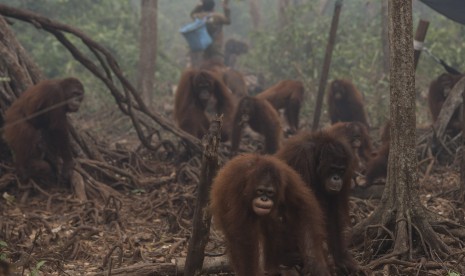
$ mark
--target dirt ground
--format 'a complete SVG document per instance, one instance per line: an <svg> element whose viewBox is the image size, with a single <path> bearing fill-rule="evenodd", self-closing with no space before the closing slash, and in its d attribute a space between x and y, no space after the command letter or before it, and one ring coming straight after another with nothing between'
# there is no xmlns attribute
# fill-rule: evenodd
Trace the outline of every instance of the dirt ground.
<svg viewBox="0 0 465 276"><path fill-rule="evenodd" d="M154 161L150 165L156 170L156 176L151 176L152 181L143 181L144 185L137 188L129 188L119 182L111 186L120 193L116 196L112 196L105 200L92 200L80 202L71 190L54 187L18 187L10 168L4 163L0 168L3 172L0 179L1 194L0 203L0 256L14 264L14 271L20 275L93 275L124 275L122 274L102 274L109 269L114 270L139 264L170 265L185 257L191 232L191 224L195 203L196 181L179 181L179 168L169 163ZM465 226L464 208L455 200L459 183L459 174L457 166L436 166L426 178L420 169L420 199L427 208ZM445 260L435 269L426 270L422 265L423 260L418 258L418 265L414 267L400 263L378 267L374 271L374 275L459 275L442 268L442 264L453 268L455 264ZM378 199L363 199L351 197L351 215L353 225L369 215L379 203ZM220 233L212 229L206 252L207 256L220 256L224 254L224 245ZM376 252L369 252L363 247L352 248L353 254L363 266L376 259ZM462 250L463 242L447 239L446 243L458 251ZM150 275L167 275L154 273Z"/></svg>

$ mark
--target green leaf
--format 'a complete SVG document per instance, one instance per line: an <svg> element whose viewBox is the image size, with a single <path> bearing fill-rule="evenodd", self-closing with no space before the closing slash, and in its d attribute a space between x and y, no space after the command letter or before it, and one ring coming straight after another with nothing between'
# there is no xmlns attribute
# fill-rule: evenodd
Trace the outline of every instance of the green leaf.
<svg viewBox="0 0 465 276"><path fill-rule="evenodd" d="M131 190L131 193L134 194L141 194L146 192L146 190L144 189L135 189Z"/></svg>
<svg viewBox="0 0 465 276"><path fill-rule="evenodd" d="M47 262L44 260L40 261L36 264L36 269L38 270Z"/></svg>

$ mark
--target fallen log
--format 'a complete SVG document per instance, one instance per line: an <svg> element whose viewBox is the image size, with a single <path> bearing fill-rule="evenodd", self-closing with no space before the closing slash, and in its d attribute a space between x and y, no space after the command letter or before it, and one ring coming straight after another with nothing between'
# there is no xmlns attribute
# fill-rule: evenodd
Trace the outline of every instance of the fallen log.
<svg viewBox="0 0 465 276"><path fill-rule="evenodd" d="M88 274L91 276L105 276L109 275L116 276L120 275L131 276L155 276L162 275L175 276L179 275L180 276L184 274L185 258L175 258L172 263L141 263L130 266L113 269L92 274ZM219 257L205 257L202 268L201 274L203 275L223 273L228 273L232 272L228 260L224 255Z"/></svg>

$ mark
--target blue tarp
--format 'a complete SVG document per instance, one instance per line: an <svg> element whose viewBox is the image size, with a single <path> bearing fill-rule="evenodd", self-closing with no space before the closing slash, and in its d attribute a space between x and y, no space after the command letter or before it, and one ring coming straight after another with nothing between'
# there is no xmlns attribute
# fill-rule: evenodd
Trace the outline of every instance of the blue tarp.
<svg viewBox="0 0 465 276"><path fill-rule="evenodd" d="M439 13L440 13L448 18L464 25L465 25L465 0L420 0L425 4Z"/></svg>

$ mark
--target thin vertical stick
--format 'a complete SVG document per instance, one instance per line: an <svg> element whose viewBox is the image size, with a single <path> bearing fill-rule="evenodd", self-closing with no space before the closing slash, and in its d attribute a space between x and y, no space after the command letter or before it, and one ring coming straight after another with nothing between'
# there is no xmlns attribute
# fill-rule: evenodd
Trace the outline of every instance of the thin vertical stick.
<svg viewBox="0 0 465 276"><path fill-rule="evenodd" d="M414 66L415 70L416 70L420 55L421 55L422 47L423 43L425 39L426 35L429 25L429 21L423 20L421 18L417 27L414 39Z"/></svg>
<svg viewBox="0 0 465 276"><path fill-rule="evenodd" d="M204 252L209 236L211 220L211 215L208 210L209 194L213 179L217 173L218 167L218 147L220 143L220 136L222 124L222 116L211 121L209 132L202 140L204 148L202 162L201 175L197 191L197 198L192 225L192 236L189 243L184 272L184 276L189 276L200 275L202 269L204 258Z"/></svg>
<svg viewBox="0 0 465 276"><path fill-rule="evenodd" d="M337 29L338 27L338 23L342 5L342 0L337 0L335 4L334 13L332 19L329 36L328 43L326 49L325 57L319 84L316 106L313 121L312 130L314 131L318 129L320 119L323 100L324 93L326 88L327 81L330 67L332 54L335 42Z"/></svg>

